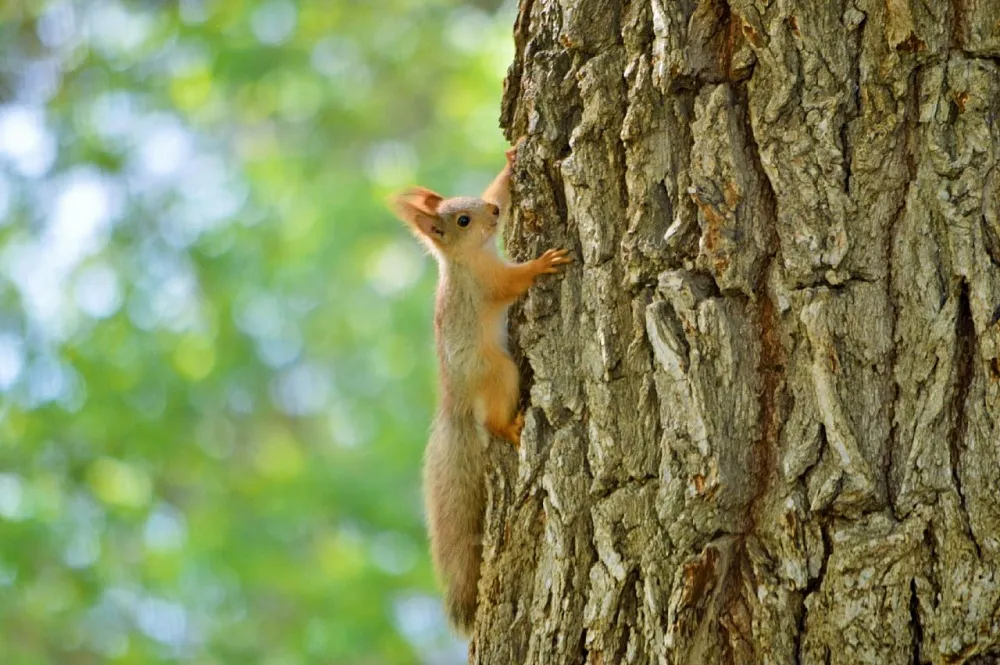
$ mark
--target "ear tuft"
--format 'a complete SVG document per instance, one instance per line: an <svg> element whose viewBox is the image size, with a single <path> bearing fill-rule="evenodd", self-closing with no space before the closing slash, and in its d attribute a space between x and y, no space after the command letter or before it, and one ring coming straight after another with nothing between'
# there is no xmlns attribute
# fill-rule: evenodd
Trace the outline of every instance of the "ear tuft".
<svg viewBox="0 0 1000 665"><path fill-rule="evenodd" d="M432 246L438 246L444 235L443 225L436 211L443 200L441 196L428 189L420 187L413 187L398 195L391 197L389 201L390 205L397 217L408 224L417 234L419 238L431 242Z"/></svg>
<svg viewBox="0 0 1000 665"><path fill-rule="evenodd" d="M442 196L433 191L423 187L411 187L400 196L405 199L418 208L429 214L436 215L439 207L443 200Z"/></svg>

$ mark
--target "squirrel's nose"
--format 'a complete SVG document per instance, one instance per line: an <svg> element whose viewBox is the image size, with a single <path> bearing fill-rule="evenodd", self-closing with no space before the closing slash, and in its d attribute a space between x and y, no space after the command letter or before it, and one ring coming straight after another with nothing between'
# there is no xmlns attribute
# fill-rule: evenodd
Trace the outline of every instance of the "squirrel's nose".
<svg viewBox="0 0 1000 665"><path fill-rule="evenodd" d="M500 210L498 206L494 205L493 207L492 205L493 214L498 216L500 214Z"/></svg>

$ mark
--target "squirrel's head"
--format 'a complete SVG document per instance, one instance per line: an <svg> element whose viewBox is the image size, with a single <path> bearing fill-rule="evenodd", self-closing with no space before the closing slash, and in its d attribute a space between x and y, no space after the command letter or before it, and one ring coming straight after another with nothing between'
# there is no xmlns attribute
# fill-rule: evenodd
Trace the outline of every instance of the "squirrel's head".
<svg viewBox="0 0 1000 665"><path fill-rule="evenodd" d="M392 206L397 216L409 225L420 239L432 249L448 256L458 255L464 251L478 249L495 237L501 211L498 206L480 199L469 197L460 197L445 199L433 191L424 188L414 187L391 199Z"/></svg>

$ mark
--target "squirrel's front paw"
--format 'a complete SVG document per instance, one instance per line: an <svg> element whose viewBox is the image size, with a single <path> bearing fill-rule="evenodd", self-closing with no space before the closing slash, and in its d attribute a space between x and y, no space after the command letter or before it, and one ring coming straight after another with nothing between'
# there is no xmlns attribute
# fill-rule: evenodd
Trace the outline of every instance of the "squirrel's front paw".
<svg viewBox="0 0 1000 665"><path fill-rule="evenodd" d="M572 263L572 259L568 255L570 250L564 249L548 249L538 260L540 268L539 274L557 274L560 270L559 266Z"/></svg>

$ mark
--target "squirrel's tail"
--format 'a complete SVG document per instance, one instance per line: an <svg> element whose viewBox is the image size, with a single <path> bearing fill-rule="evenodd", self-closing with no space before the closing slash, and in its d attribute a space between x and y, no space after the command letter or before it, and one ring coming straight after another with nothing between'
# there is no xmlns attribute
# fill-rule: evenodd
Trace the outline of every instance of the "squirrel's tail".
<svg viewBox="0 0 1000 665"><path fill-rule="evenodd" d="M445 608L451 622L461 633L468 634L473 626L477 605L477 596L482 556L482 533L485 508L484 459L486 452L485 435L471 417L457 421L438 414L426 451L424 473L424 486L432 559L439 578L445 587Z"/></svg>
<svg viewBox="0 0 1000 665"><path fill-rule="evenodd" d="M468 635L471 631L474 623L478 602L478 585L481 563L481 542L468 548L464 554L468 558L464 561L457 562L453 567L446 592L445 607L449 619L456 629L463 634Z"/></svg>

